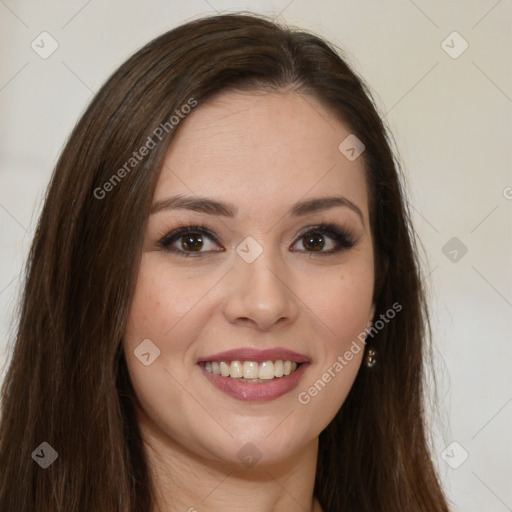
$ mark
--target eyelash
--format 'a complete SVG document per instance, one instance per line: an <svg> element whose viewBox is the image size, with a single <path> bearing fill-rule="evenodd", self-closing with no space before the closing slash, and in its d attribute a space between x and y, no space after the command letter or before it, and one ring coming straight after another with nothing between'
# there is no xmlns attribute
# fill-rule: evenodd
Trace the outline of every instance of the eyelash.
<svg viewBox="0 0 512 512"><path fill-rule="evenodd" d="M315 251L297 250L293 252L309 252L311 257L332 255L342 251L353 247L357 242L355 237L352 232L333 223L323 223L316 226L309 227L298 236L297 241L302 239L309 235L318 234L332 238L337 245L337 247L328 251ZM205 226L200 224L196 225L188 225L180 224L178 228L167 234L158 242L159 247L166 251L171 252L183 257L197 257L212 252L208 251L189 252L178 249L172 246L173 243L188 234L195 234L206 235L218 245L220 245L216 236ZM222 251L213 251L216 252L224 252Z"/></svg>

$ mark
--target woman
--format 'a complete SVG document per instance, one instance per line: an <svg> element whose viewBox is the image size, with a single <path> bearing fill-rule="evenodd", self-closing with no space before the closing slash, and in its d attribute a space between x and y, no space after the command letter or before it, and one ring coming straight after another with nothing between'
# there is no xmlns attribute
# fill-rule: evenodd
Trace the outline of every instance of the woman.
<svg viewBox="0 0 512 512"><path fill-rule="evenodd" d="M123 64L101 89L71 135L54 172L30 255L17 339L2 391L0 511L173 511L177 510L332 511L448 511L427 446L422 405L423 360L428 323L410 223L386 132L363 83L329 45L315 36L248 15L222 15L187 23L154 40Z"/></svg>

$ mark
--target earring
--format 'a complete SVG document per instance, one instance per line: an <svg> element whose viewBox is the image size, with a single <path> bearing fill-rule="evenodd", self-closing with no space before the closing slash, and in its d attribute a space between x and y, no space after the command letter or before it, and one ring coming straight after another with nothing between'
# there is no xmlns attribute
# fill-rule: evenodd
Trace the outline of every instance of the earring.
<svg viewBox="0 0 512 512"><path fill-rule="evenodd" d="M368 348L368 349L365 356L365 365L369 368L374 368L377 363L377 352L372 348Z"/></svg>

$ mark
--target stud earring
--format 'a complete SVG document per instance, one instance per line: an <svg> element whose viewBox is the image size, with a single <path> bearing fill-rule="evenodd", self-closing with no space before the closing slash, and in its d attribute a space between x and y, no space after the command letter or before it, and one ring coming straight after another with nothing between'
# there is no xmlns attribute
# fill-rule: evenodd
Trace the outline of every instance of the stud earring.
<svg viewBox="0 0 512 512"><path fill-rule="evenodd" d="M365 364L368 368L372 368L376 366L377 362L377 352L372 348L368 348L368 349L365 355Z"/></svg>

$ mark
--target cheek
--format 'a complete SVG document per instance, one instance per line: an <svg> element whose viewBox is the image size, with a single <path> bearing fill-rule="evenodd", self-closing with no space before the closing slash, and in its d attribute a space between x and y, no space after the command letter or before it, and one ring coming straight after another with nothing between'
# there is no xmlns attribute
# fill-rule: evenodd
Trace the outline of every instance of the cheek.
<svg viewBox="0 0 512 512"><path fill-rule="evenodd" d="M320 324L323 324L323 330L326 334L324 341L325 347L327 351L340 350L363 330L369 321L372 304L374 273L371 260L356 263L349 266L323 273L317 271L312 282L311 277L305 277L302 282L301 296Z"/></svg>
<svg viewBox="0 0 512 512"><path fill-rule="evenodd" d="M175 310L181 306L165 284L165 281L156 279L154 273L146 271L142 266L137 283L130 311L125 333L125 345L132 350L144 339L149 339L161 349L167 332L171 329L175 318L177 319L179 312Z"/></svg>
<svg viewBox="0 0 512 512"><path fill-rule="evenodd" d="M160 349L163 357L168 353L171 344L174 353L180 353L180 348L187 346L187 340L192 337L193 333L188 331L195 326L199 329L199 322L188 323L188 317L200 315L202 309L198 305L215 283L214 276L202 276L198 278L181 275L179 271L171 271L156 258L150 255L144 255L130 311L125 333L125 345L132 349L144 339L150 338Z"/></svg>
<svg viewBox="0 0 512 512"><path fill-rule="evenodd" d="M346 343L348 338L352 339L359 334L361 330L367 326L372 305L373 287L373 272L363 270L359 271L355 271L343 276L340 280L337 297L331 297L331 300L328 317L333 327L334 332L340 333L342 340Z"/></svg>
<svg viewBox="0 0 512 512"><path fill-rule="evenodd" d="M324 426L330 422L344 402L352 386L361 365L364 352L365 330L371 315L373 288L373 271L371 262L361 263L336 272L330 272L322 278L318 275L314 286L309 285L308 299L306 303L316 324L317 341L321 346L317 363L312 365L309 377L297 392L297 400L316 420L315 424Z"/></svg>
<svg viewBox="0 0 512 512"><path fill-rule="evenodd" d="M166 260L147 252L143 257L126 327L123 342L126 361L132 384L143 408L155 419L160 417L170 406L185 410L193 402L182 390L189 387L190 370L194 365L194 342L199 338L204 327L209 321L214 309L212 305L215 300L215 285L219 280L219 276L214 273L186 274L175 268L170 268Z"/></svg>
<svg viewBox="0 0 512 512"><path fill-rule="evenodd" d="M197 338L208 316L207 308L208 302L204 298L217 280L208 277L191 279L177 271L169 271L157 259L145 254L142 263L125 331L123 343L128 371L137 399L138 406L144 413L141 418L148 417L163 431L167 432L173 438L186 442L189 435L191 418L201 414L201 410L192 396L183 391L191 386L190 373L187 369L191 364L191 353L189 349ZM171 415L170 411L182 411L181 415ZM148 360L143 355L149 353Z"/></svg>

